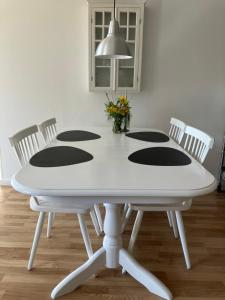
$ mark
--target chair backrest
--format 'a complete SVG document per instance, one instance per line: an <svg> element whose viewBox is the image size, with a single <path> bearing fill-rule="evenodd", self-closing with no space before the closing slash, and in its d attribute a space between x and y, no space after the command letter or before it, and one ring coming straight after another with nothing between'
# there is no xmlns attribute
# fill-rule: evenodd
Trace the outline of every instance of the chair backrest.
<svg viewBox="0 0 225 300"><path fill-rule="evenodd" d="M179 144L180 144L184 135L186 124L182 121L179 120L175 118L171 118L170 120L170 124L171 124L169 132L169 136Z"/></svg>
<svg viewBox="0 0 225 300"><path fill-rule="evenodd" d="M46 144L50 143L55 137L57 132L56 125L56 118L51 118L41 123L38 127L42 134Z"/></svg>
<svg viewBox="0 0 225 300"><path fill-rule="evenodd" d="M214 141L213 137L210 136L204 132L200 130L190 126L186 126L185 133L187 135L186 138L184 145L184 149L188 152L197 160L201 163L203 163L209 151L213 147Z"/></svg>
<svg viewBox="0 0 225 300"><path fill-rule="evenodd" d="M38 128L36 124L32 126L24 129L16 133L16 134L9 138L11 145L14 149L21 166L22 166L28 162L31 157L32 156L39 151L39 143L37 137Z"/></svg>

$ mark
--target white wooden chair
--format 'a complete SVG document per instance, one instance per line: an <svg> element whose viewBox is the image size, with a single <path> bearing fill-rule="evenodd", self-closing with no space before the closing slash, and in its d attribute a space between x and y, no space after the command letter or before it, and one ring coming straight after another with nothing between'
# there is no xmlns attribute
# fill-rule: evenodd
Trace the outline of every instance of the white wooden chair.
<svg viewBox="0 0 225 300"><path fill-rule="evenodd" d="M97 234L100 234L100 230L93 206L87 205L76 205L72 197L37 197L30 197L30 206L32 210L39 212L39 216L35 232L28 265L28 270L31 270L37 249L39 240L41 234L46 213L52 212L53 213L72 213L77 214L81 230L82 235L88 256L90 258L93 254L92 248L84 216L85 213L90 213L92 221L95 227ZM35 125L20 131L11 137L9 139L11 144L14 148L21 167L25 165L33 155L39 151L39 144L37 136L38 131L38 127Z"/></svg>
<svg viewBox="0 0 225 300"><path fill-rule="evenodd" d="M50 144L55 138L57 133L56 122L56 118L52 118L45 121L38 125L39 129L43 136L46 145ZM94 208L97 218L99 227L101 232L103 232L103 223L100 210L98 204L97 206L95 203ZM53 223L55 215L52 211L51 213L50 211L48 219L47 233L47 237L49 237L51 233L51 230Z"/></svg>
<svg viewBox="0 0 225 300"><path fill-rule="evenodd" d="M43 136L45 143L47 144L51 143L51 142L55 137L57 133L56 122L56 118L52 118L45 121L38 125L39 129Z"/></svg>
<svg viewBox="0 0 225 300"><path fill-rule="evenodd" d="M196 128L190 126L186 126L185 130L186 138L184 145L184 149L193 157L202 164L203 164L210 149L212 149L214 143L214 139L206 133Z"/></svg>
<svg viewBox="0 0 225 300"><path fill-rule="evenodd" d="M169 135L173 140L179 144L180 144L184 135L185 131L186 124L182 121L178 119L172 117L170 120L170 124ZM174 234L175 238L178 238L178 231L176 222L175 213L172 211L167 211L167 215L170 227L174 228L173 229ZM127 204L125 204L123 214L122 220L123 218L123 223L122 230L124 230L127 223L130 217L132 210L131 206L130 206Z"/></svg>
<svg viewBox="0 0 225 300"><path fill-rule="evenodd" d="M137 216L133 228L128 248L129 251L132 252L141 224L144 211L165 211L169 212L174 229L175 231L178 225L178 230L186 264L187 269L191 269L191 264L187 244L184 226L181 211L187 210L191 207L192 203L192 199L180 199L173 198L165 200L161 199L157 199L157 202L150 205L139 205L131 204L129 208L131 211L133 210L137 211ZM193 157L201 163L203 163L210 149L213 147L214 139L207 134L197 129L190 126L186 126L185 129L186 138L184 148ZM175 212L176 221L174 217L174 212ZM162 201L159 205L160 200ZM125 271L123 269L123 274ZM177 232L174 233L177 235Z"/></svg>
<svg viewBox="0 0 225 300"><path fill-rule="evenodd" d="M186 124L182 121L175 118L171 118L170 121L170 125L169 136L175 141L179 144L181 143L185 130Z"/></svg>

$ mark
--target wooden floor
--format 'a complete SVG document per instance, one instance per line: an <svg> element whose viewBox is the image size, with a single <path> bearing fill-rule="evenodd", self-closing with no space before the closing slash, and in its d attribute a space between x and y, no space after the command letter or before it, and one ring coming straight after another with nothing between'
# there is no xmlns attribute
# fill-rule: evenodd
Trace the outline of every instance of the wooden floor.
<svg viewBox="0 0 225 300"><path fill-rule="evenodd" d="M176 300L225 300L225 194L214 193L206 197L195 199L192 209L183 214L187 235L192 264L192 269L187 271L185 267L179 240L175 240L172 232L168 225L166 214L158 213L145 213L143 222L134 253L137 260L158 277L170 288ZM41 300L50 299L50 293L52 289L64 276L84 262L87 258L80 232L77 219L72 215L56 215L52 238L46 239L46 224L40 243L33 270L29 272L26 268L29 252L38 215L30 210L27 197L17 193L8 187L0 188L0 300ZM96 300L155 300L160 298L152 295L128 275L122 276L120 270L104 270L95 278L91 279L84 285L74 292L61 298L62 300L71 299L81 300L85 299ZM88 215L87 217L88 226L94 249L98 249L102 242L102 237L96 236ZM132 219L124 235L124 243L127 245L131 230Z"/></svg>

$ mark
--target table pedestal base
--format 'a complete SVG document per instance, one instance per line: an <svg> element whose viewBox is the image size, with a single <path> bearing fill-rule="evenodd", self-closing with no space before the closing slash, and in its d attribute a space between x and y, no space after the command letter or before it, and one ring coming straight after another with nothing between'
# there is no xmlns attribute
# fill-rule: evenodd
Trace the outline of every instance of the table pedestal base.
<svg viewBox="0 0 225 300"><path fill-rule="evenodd" d="M169 289L157 278L150 272L144 268L122 247L121 230L121 217L119 204L105 204L106 210L106 214L104 226L105 235L102 248L95 252L93 256L80 267L71 273L54 288L51 294L52 300L71 292L81 285L89 278L94 275L105 266L109 268L116 268L120 266L126 270L130 275L147 288L150 292L168 300L172 300L172 295Z"/></svg>

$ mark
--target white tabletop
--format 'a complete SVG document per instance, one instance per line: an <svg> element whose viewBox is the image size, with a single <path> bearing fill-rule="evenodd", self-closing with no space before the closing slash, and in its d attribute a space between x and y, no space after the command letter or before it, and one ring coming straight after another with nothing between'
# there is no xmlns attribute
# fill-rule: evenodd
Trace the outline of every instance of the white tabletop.
<svg viewBox="0 0 225 300"><path fill-rule="evenodd" d="M127 197L142 197L142 202L145 197L193 197L206 194L212 192L216 187L216 181L213 175L204 168L203 166L193 159L191 165L179 166L154 166L137 164L128 160L128 156L135 151L145 148L152 147L172 147L184 151L181 147L171 140L164 143L156 143L146 142L127 137L123 134L113 134L110 128L88 128L94 133L101 135L100 139L78 142L65 142L55 141L52 145L65 145L77 147L86 151L94 156L94 160L79 164L61 167L44 168L31 166L29 163L13 176L11 181L14 188L18 191L26 194L48 196L76 196L101 197L108 198L113 197L118 199L121 203L127 201ZM134 131L155 131L157 130L145 129L131 130Z"/></svg>

